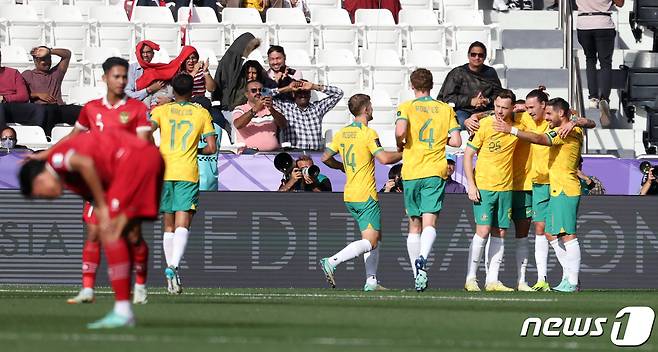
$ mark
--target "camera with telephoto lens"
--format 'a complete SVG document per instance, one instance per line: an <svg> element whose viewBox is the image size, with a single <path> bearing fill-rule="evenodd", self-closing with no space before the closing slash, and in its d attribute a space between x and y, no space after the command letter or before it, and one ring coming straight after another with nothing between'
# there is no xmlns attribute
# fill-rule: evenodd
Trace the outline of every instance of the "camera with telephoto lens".
<svg viewBox="0 0 658 352"><path fill-rule="evenodd" d="M303 176L305 177L309 177L313 179L315 179L319 176L320 172L320 168L319 167L315 165L310 165L312 166L302 168L301 171Z"/></svg>
<svg viewBox="0 0 658 352"><path fill-rule="evenodd" d="M292 171L294 167L294 161L291 155L285 152L283 152L276 155L274 161L274 165L276 169L283 173L285 181L289 180Z"/></svg>
<svg viewBox="0 0 658 352"><path fill-rule="evenodd" d="M639 167L640 171L641 170L645 177L647 177L651 169L654 177L658 178L658 167L654 165L647 161L642 161Z"/></svg>

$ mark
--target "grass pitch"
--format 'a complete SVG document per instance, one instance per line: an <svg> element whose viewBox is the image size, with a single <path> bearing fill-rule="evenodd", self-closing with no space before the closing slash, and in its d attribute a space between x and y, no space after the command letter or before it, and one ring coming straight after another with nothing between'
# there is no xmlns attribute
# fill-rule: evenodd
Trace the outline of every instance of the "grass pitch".
<svg viewBox="0 0 658 352"><path fill-rule="evenodd" d="M594 291L570 295L553 293L484 293L474 294L457 291L430 290L421 294L411 291L388 291L369 293L351 290L307 289L187 289L182 296L169 296L161 289L151 289L147 305L135 307L137 328L106 331L88 331L84 324L99 318L112 308L112 297L108 289L100 289L95 304L75 306L66 304L64 299L78 292L70 287L0 286L0 351L141 351L321 351L550 351L581 350L598 351L615 349L609 338L615 315L621 308L628 306L650 306L658 309L658 294L654 291ZM551 317L608 317L602 337L519 337L522 323L528 316ZM639 350L649 351L658 349L658 339L654 334Z"/></svg>

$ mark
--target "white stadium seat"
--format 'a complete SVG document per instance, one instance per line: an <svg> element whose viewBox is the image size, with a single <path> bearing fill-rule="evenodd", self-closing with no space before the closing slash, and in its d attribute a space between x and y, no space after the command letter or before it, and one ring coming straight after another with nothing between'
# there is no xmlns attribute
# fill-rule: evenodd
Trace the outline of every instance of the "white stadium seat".
<svg viewBox="0 0 658 352"><path fill-rule="evenodd" d="M324 82L340 88L345 92L349 92L363 88L363 72L362 67L357 64L350 51L343 49L335 49L337 50L319 51L318 56L318 65L324 67ZM350 99L346 95L343 100Z"/></svg>
<svg viewBox="0 0 658 352"><path fill-rule="evenodd" d="M269 48L269 33L268 26L262 22L261 16L257 10L253 8L225 8L222 12L222 23L231 28L231 33L230 40L231 42L244 33L249 32L261 40L261 48Z"/></svg>
<svg viewBox="0 0 658 352"><path fill-rule="evenodd" d="M48 141L44 131L40 126L29 126L17 124L7 124L16 130L17 140L17 144L24 145L43 145L48 144Z"/></svg>
<svg viewBox="0 0 658 352"><path fill-rule="evenodd" d="M2 64L11 63L30 63L32 62L31 58L28 53L23 47L19 46L1 46L0 50L2 54Z"/></svg>
<svg viewBox="0 0 658 352"><path fill-rule="evenodd" d="M425 68L432 71L434 87L430 94L434 97L437 95L447 75L452 68L446 65L442 52L429 50L415 50L410 52L407 57L407 63L410 67L410 71L417 68Z"/></svg>
<svg viewBox="0 0 658 352"><path fill-rule="evenodd" d="M150 40L160 45L161 48L165 48L170 55L177 55L180 50L180 28L174 21L171 11L165 7L143 6L135 6L132 16L131 21L137 25L140 40Z"/></svg>
<svg viewBox="0 0 658 352"><path fill-rule="evenodd" d="M71 91L74 87L78 87L83 86L84 78L83 71L84 73L84 65L81 63L75 62L72 60L69 64L68 70L67 71L62 82L61 89L62 97L64 101L68 101L69 96Z"/></svg>
<svg viewBox="0 0 658 352"><path fill-rule="evenodd" d="M488 49L488 55L487 59L490 64L494 62L496 49L492 44L492 31L496 30L497 26L493 24L485 26L482 12L474 10L447 10L446 15L446 25L453 25L452 46L452 50L457 51L468 50L468 46L475 41L479 41L485 44Z"/></svg>
<svg viewBox="0 0 658 352"><path fill-rule="evenodd" d="M82 14L83 18L87 19L89 16L90 8L97 6L109 6L109 0L69 0L69 4L73 5L79 9Z"/></svg>
<svg viewBox="0 0 658 352"><path fill-rule="evenodd" d="M344 49L351 51L356 58L358 51L358 34L357 27L353 25L346 10L335 8L317 8L312 11L312 21L317 27L316 37L318 38L319 50Z"/></svg>
<svg viewBox="0 0 658 352"><path fill-rule="evenodd" d="M379 49L375 50L371 49L366 49L362 51L362 64L367 65L369 76L369 87L385 90L391 97L397 98L397 93L404 85L408 71L406 67L402 66L395 51L390 49Z"/></svg>
<svg viewBox="0 0 658 352"><path fill-rule="evenodd" d="M346 106L338 104L323 117L322 128L322 133L325 138L325 142L328 143L331 141L336 132L351 122L352 117Z"/></svg>
<svg viewBox="0 0 658 352"><path fill-rule="evenodd" d="M437 50L447 52L447 46L446 27L439 24L438 19L432 10L404 9L399 12L399 21L402 26L407 26L406 37L407 50Z"/></svg>
<svg viewBox="0 0 658 352"><path fill-rule="evenodd" d="M307 23L304 14L300 9L294 8L271 8L267 10L266 22L269 26L274 43L283 46L286 50L293 49L305 50L307 53L312 54L314 46L313 27Z"/></svg>
<svg viewBox="0 0 658 352"><path fill-rule="evenodd" d="M432 1L430 0L401 0L400 3L403 10L408 9L423 9L432 10L433 6L432 5Z"/></svg>
<svg viewBox="0 0 658 352"><path fill-rule="evenodd" d="M91 42L96 46L103 47L112 47L117 48L120 52L122 57L127 58L135 51L135 41L134 43L135 32L134 25L129 22L126 14L123 8L115 6L94 6L89 9L89 18L91 22L91 34L92 38Z"/></svg>
<svg viewBox="0 0 658 352"><path fill-rule="evenodd" d="M292 68L301 71L303 78L311 82L317 83L320 82L319 70L318 70L317 66L312 64L309 55L305 50L300 50L296 49L288 51L286 48L286 64ZM324 83L330 84L330 82L326 82Z"/></svg>
<svg viewBox="0 0 658 352"><path fill-rule="evenodd" d="M369 49L391 49L397 52L400 58L402 55L401 49L402 43L401 27L396 25L390 11L386 9L358 9L355 15L355 22L362 30L362 43L364 48Z"/></svg>
<svg viewBox="0 0 658 352"><path fill-rule="evenodd" d="M45 8L53 6L59 6L63 5L63 4L62 0L23 0L23 4L26 4L32 7L36 10L37 15L41 18L43 16Z"/></svg>
<svg viewBox="0 0 658 352"><path fill-rule="evenodd" d="M83 51L82 57L84 66L83 70L84 84L95 86L102 86L103 84L102 78L103 72L101 65L107 58L120 55L119 49L113 48L87 47Z"/></svg>
<svg viewBox="0 0 658 352"><path fill-rule="evenodd" d="M17 46L21 46L29 51L34 47L45 44L45 23L38 18L35 8L25 5L0 5L0 35L2 35L2 42L7 45Z"/></svg>
<svg viewBox="0 0 658 352"><path fill-rule="evenodd" d="M306 3L308 7L312 10L318 8L337 8L335 9L341 8L341 0L306 0Z"/></svg>
<svg viewBox="0 0 658 352"><path fill-rule="evenodd" d="M194 7L194 11L192 19L188 24L189 12L189 7L181 7L178 11L178 23L186 25L189 45L199 48L206 48L211 49L217 55L222 56L225 51L225 30L223 25L219 23L213 9L208 7Z"/></svg>
<svg viewBox="0 0 658 352"><path fill-rule="evenodd" d="M379 88L372 89L358 90L351 92L350 96L359 93L366 94L370 96L373 109L373 119L369 124L370 127L383 129L390 129L394 128L394 125L396 113L396 105L393 104L391 97L386 90Z"/></svg>
<svg viewBox="0 0 658 352"><path fill-rule="evenodd" d="M71 130L73 130L73 126L65 125L58 125L54 126L51 132L51 143L54 144L61 140L63 138L70 134Z"/></svg>
<svg viewBox="0 0 658 352"><path fill-rule="evenodd" d="M50 6L45 8L44 13L44 18L48 24L46 32L47 36L47 40L53 47L66 48L72 51L75 56L80 57L84 48L89 45L89 26L88 22L84 20L80 11L76 6Z"/></svg>
<svg viewBox="0 0 658 352"><path fill-rule="evenodd" d="M396 144L397 146L395 135L395 130L393 129L388 130L379 131L379 134L378 132L380 142L383 148L387 150L395 150L397 149Z"/></svg>
<svg viewBox="0 0 658 352"><path fill-rule="evenodd" d="M74 104L83 105L92 100L101 98L105 95L106 91L105 87L79 87L72 87L70 91L68 102L70 104Z"/></svg>

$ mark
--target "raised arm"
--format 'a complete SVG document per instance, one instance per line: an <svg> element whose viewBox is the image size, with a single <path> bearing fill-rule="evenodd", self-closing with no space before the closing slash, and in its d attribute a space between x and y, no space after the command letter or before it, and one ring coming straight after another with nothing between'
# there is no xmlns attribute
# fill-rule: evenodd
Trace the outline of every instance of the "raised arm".
<svg viewBox="0 0 658 352"><path fill-rule="evenodd" d="M375 154L375 158L382 164L388 165L391 164L395 164L399 162L402 158L402 153L400 152L394 152L380 151Z"/></svg>
<svg viewBox="0 0 658 352"><path fill-rule="evenodd" d="M517 135L516 136L520 139L530 142L530 143L548 146L552 145L550 140L548 136L544 134L538 134L519 130L515 127L510 126L507 122L495 119L494 124L494 129L498 132Z"/></svg>
<svg viewBox="0 0 658 352"><path fill-rule="evenodd" d="M59 56L61 59L58 65L59 69L63 71L67 71L71 58L71 51L67 49L59 48L54 48L49 52L53 55Z"/></svg>

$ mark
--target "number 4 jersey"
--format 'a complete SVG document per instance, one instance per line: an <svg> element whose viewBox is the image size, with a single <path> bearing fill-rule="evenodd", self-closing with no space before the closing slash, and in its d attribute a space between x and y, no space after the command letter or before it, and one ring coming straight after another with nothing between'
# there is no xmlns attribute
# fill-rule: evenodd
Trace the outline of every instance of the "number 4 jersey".
<svg viewBox="0 0 658 352"><path fill-rule="evenodd" d="M159 126L160 132L160 151L165 161L164 181L181 181L198 182L199 176L197 158L198 151L197 147L200 140L208 136L215 135L211 117L207 110L196 104L187 102L172 102L154 108L151 113L151 121Z"/></svg>
<svg viewBox="0 0 658 352"><path fill-rule="evenodd" d="M411 180L436 176L447 179L447 162L445 154L445 149L449 134L459 128L453 109L445 103L438 101L428 96L402 103L398 108L397 119L403 119L408 121L406 141L403 153L402 179Z"/></svg>

